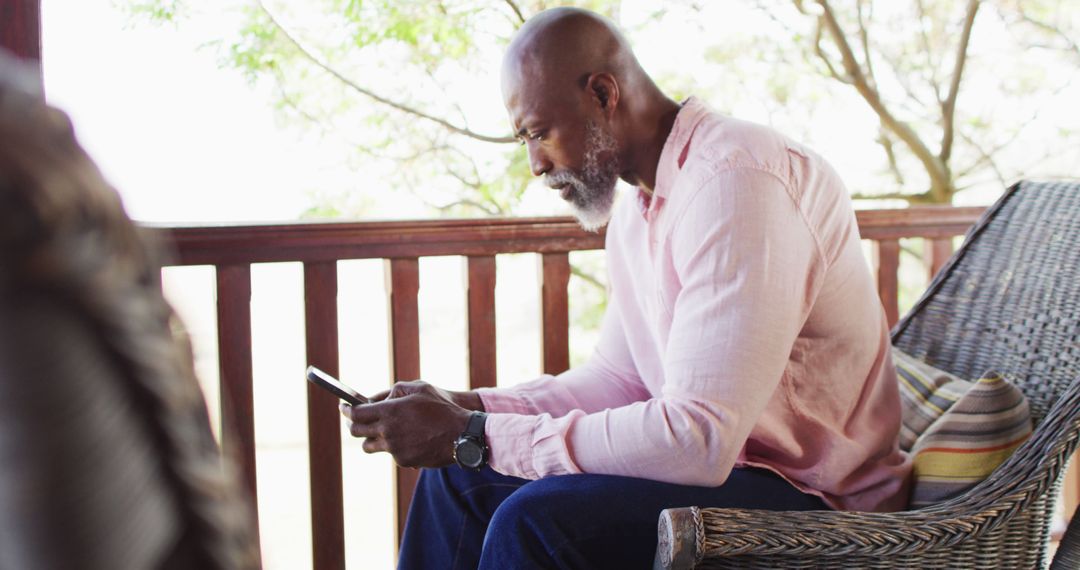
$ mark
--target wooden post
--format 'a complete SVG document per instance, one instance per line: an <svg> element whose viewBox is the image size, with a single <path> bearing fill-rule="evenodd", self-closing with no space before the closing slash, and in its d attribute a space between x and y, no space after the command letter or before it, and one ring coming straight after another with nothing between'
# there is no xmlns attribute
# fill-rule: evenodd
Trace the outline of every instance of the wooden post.
<svg viewBox="0 0 1080 570"><path fill-rule="evenodd" d="M222 450L225 455L239 461L241 479L248 491L257 519L257 496L253 390L251 331L251 291L250 266L246 264L234 265L220 265L216 267L216 293L220 386L222 406Z"/></svg>
<svg viewBox="0 0 1080 570"><path fill-rule="evenodd" d="M36 71L38 89L44 93L41 38L41 0L0 0L0 46L28 65Z"/></svg>
<svg viewBox="0 0 1080 570"><path fill-rule="evenodd" d="M341 431L337 397L307 382L309 461L313 558L313 566L316 570L345 569ZM306 351L308 362L335 377L339 376L338 322L337 307L337 268L335 262L312 262L304 264Z"/></svg>
<svg viewBox="0 0 1080 570"><path fill-rule="evenodd" d="M41 68L41 11L40 0L0 0L0 46L7 50L17 57L38 66L39 72Z"/></svg>
<svg viewBox="0 0 1080 570"><path fill-rule="evenodd" d="M555 375L569 369L569 350L568 293L567 289L570 275L568 252L542 253L541 270L541 280L542 360L544 373Z"/></svg>
<svg viewBox="0 0 1080 570"><path fill-rule="evenodd" d="M898 299L899 240L895 239L882 239L877 242L877 279L878 293L886 314L888 325L891 329L897 322L899 316Z"/></svg>
<svg viewBox="0 0 1080 570"><path fill-rule="evenodd" d="M937 239L925 238L925 243L928 272L931 281L950 258L953 252L952 242L952 238L941 238Z"/></svg>
<svg viewBox="0 0 1080 570"><path fill-rule="evenodd" d="M384 264L388 297L391 359L390 373L392 382L420 379L420 351L418 305L419 275L418 258L387 259ZM396 516L397 542L400 546L408 511L419 474L418 470L395 467Z"/></svg>
<svg viewBox="0 0 1080 570"><path fill-rule="evenodd" d="M496 309L495 304L496 260L494 256L468 256L467 261L467 293L469 389L496 386L497 353L496 348Z"/></svg>

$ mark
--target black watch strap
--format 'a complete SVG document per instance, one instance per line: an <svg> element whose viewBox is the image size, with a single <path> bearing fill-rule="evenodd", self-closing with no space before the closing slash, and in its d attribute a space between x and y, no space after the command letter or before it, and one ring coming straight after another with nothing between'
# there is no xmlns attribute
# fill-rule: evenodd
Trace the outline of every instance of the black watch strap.
<svg viewBox="0 0 1080 570"><path fill-rule="evenodd" d="M487 414L483 412L474 411L470 416L465 430L462 436L475 438L481 442L484 442L484 428L486 421Z"/></svg>
<svg viewBox="0 0 1080 570"><path fill-rule="evenodd" d="M487 457L488 451L485 441L484 430L486 414L482 412L473 412L469 417L465 430L454 443L453 459L461 468L477 471L487 464Z"/></svg>

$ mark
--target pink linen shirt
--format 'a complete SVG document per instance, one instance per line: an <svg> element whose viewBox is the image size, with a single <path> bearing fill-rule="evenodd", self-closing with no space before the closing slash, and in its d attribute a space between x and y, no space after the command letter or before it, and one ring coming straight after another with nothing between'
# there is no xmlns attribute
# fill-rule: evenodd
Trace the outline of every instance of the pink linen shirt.
<svg viewBox="0 0 1080 570"><path fill-rule="evenodd" d="M837 174L820 156L768 128L717 114L692 97L679 113L661 154L653 197L642 192L617 204L606 238L610 297L597 348L588 363L554 377L546 376L509 389L485 389L478 391L489 416L486 426L491 468L501 473L531 479L560 474L587 473L624 475L686 485L719 486L734 467L755 466L773 470L804 491L819 496L836 509L868 511L894 511L906 507L910 458L898 448L900 404L886 321L862 251L855 216L847 193Z"/></svg>

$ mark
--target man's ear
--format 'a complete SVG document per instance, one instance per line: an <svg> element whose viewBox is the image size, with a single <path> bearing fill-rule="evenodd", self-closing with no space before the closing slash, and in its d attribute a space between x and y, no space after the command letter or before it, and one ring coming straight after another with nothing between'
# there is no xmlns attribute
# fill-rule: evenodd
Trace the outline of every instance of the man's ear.
<svg viewBox="0 0 1080 570"><path fill-rule="evenodd" d="M603 72L589 75L586 87L588 94L604 115L610 119L618 105L620 97L619 86L614 76L609 73Z"/></svg>

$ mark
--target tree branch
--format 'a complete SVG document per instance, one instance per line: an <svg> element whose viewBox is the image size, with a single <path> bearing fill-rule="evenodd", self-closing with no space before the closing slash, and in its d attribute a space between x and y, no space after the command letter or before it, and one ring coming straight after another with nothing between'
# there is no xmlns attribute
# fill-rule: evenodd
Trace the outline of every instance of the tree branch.
<svg viewBox="0 0 1080 570"><path fill-rule="evenodd" d="M1028 24L1058 37L1064 41L1067 48L1080 58L1080 45L1075 41L1064 31L1057 27L1029 16L1018 3L1017 7L1021 20Z"/></svg>
<svg viewBox="0 0 1080 570"><path fill-rule="evenodd" d="M754 9L759 12L784 30L787 35L794 37L799 36L801 33L789 25L781 19L775 14L775 10L766 5L762 0L754 0ZM701 9L701 6L694 6L700 13Z"/></svg>
<svg viewBox="0 0 1080 570"><path fill-rule="evenodd" d="M384 160L407 164L418 160L426 155L448 150L451 148L443 142L439 141L432 141L431 145L416 149L411 154L403 155L398 155L382 152L375 146L360 143L350 139L345 141L357 150L370 157L380 160ZM383 145L384 148L389 145Z"/></svg>
<svg viewBox="0 0 1080 570"><path fill-rule="evenodd" d="M864 0L857 0L856 5L857 18L860 40L863 51L868 79L869 84L876 89L877 85L876 78L874 72L869 44L869 35L864 18L863 11ZM872 11L872 4L870 10Z"/></svg>
<svg viewBox="0 0 1080 570"><path fill-rule="evenodd" d="M1035 159L1020 167L1013 169L1017 174L1013 175L1019 177L1030 176L1031 171L1036 167L1052 159L1056 159L1068 152L1075 151L1075 148L1066 147L1054 152L1053 151L1044 153L1041 157ZM1071 173L1062 174L1040 173L1038 176L1040 180L1075 180L1075 175Z"/></svg>
<svg viewBox="0 0 1080 570"><path fill-rule="evenodd" d="M426 63L423 69L425 74L429 79L439 90L441 94L450 104L456 112L461 125L466 129L470 129L466 114L458 102L454 98L450 97L446 90L444 85L437 79L431 65Z"/></svg>
<svg viewBox="0 0 1080 570"><path fill-rule="evenodd" d="M839 74L829 57L825 52L821 44L823 29L822 20L820 17L815 27L814 52L825 65L830 76L836 80L844 84L853 85L853 81L850 77Z"/></svg>
<svg viewBox="0 0 1080 570"><path fill-rule="evenodd" d="M892 140L888 133L887 129L882 124L879 129L879 136L877 141L882 147L886 154L889 166L889 169L892 173L897 183L902 187L905 182L904 177L899 167L893 146Z"/></svg>
<svg viewBox="0 0 1080 570"><path fill-rule="evenodd" d="M493 210L484 204L468 199L461 199L442 205L438 205L425 201L425 204L441 212L445 212L459 206L465 206L474 208L492 217L503 216L507 214L500 208Z"/></svg>
<svg viewBox="0 0 1080 570"><path fill-rule="evenodd" d="M482 184L479 180L469 180L463 175L459 173L448 165L447 164L446 171L449 175L457 180L462 184L474 190L479 190Z"/></svg>
<svg viewBox="0 0 1080 570"><path fill-rule="evenodd" d="M900 63L883 50L878 54L884 62L888 64L893 77L897 83L903 90L909 101L902 103L905 111L914 115L920 115L931 106L923 102L922 96L916 90L907 74L895 71L903 67ZM940 100L938 97L937 89L931 84L931 89L934 93L935 101L940 106Z"/></svg>
<svg viewBox="0 0 1080 570"><path fill-rule="evenodd" d="M306 120L314 125L318 128L321 135L324 136L331 130L322 120L301 108L297 101L288 93L285 87L285 79L279 68L274 66L272 71L275 81L275 86L281 99L284 104Z"/></svg>
<svg viewBox="0 0 1080 570"><path fill-rule="evenodd" d="M404 104L385 98L354 82L323 61L307 48L280 23L265 5L263 1L259 0L258 5L267 16L273 24L298 51L302 55L312 63L357 92L377 102L405 113L437 124L455 133L486 142L497 143L511 143L516 142L516 138L512 136L493 136L481 134L459 126Z"/></svg>
<svg viewBox="0 0 1080 570"><path fill-rule="evenodd" d="M941 105L942 99L937 77L937 72L938 66L934 63L928 34L925 26L925 22L928 18L923 0L917 0L920 37L922 43L923 51L926 57L926 63L927 67L930 71L930 86L934 90L937 101Z"/></svg>
<svg viewBox="0 0 1080 570"><path fill-rule="evenodd" d="M951 182L944 164L930 150L915 132L907 123L897 119L885 105L879 93L869 83L866 76L861 69L828 1L829 0L816 0L823 11L822 17L829 33L840 52L846 74L851 77L854 87L879 117L884 125L895 134L912 152L928 172L931 182L931 191L938 202L949 202Z"/></svg>
<svg viewBox="0 0 1080 570"><path fill-rule="evenodd" d="M513 0L504 0L506 4L510 7L518 18L519 22L523 24L526 20L521 10Z"/></svg>
<svg viewBox="0 0 1080 570"><path fill-rule="evenodd" d="M478 166L474 157L457 147L449 147L448 150L460 156L468 165L472 171L475 180L479 181L484 178L481 174Z"/></svg>
<svg viewBox="0 0 1080 570"><path fill-rule="evenodd" d="M960 137L980 154L980 158L975 165L987 164L994 173L1003 189L1008 186L1006 179L993 157L993 154L1000 150L1000 147L992 151L988 152L972 138L967 136L963 131L958 131ZM1009 142L1016 139L1016 137L1022 129L1018 129L1017 133ZM966 171L965 175L978 167L976 166Z"/></svg>
<svg viewBox="0 0 1080 570"><path fill-rule="evenodd" d="M1045 108L1046 102L1033 111L1025 120L1019 121L1019 126L1006 141L999 143L991 149L986 151L974 142L974 138L966 135L961 129L957 131L965 141L970 143L981 154L981 158L953 178L959 179L972 173L1001 151L1018 141L1021 134L1032 125L1038 123L1040 115ZM1048 100L1058 96L1071 85L1075 79L1075 73L1069 80L1056 88L1049 98L1043 100Z"/></svg>
<svg viewBox="0 0 1080 570"><path fill-rule="evenodd" d="M572 264L571 265L571 274L580 278L585 282L594 286L604 292L607 290L606 285L599 281L597 278Z"/></svg>
<svg viewBox="0 0 1080 570"><path fill-rule="evenodd" d="M942 105L942 114L943 130L940 157L946 168L951 157L954 135L955 109L964 67L967 57L967 51L973 26L981 0L969 0L967 7L960 40L958 44L948 93Z"/></svg>
<svg viewBox="0 0 1080 570"><path fill-rule="evenodd" d="M336 129L325 121L303 109L298 101L288 93L285 87L286 81L279 68L275 66L272 70L275 79L275 86L283 103L307 121L313 124L319 131L321 136L326 136ZM449 149L445 143L435 143L412 154L403 156L396 156L379 152L367 144L362 144L339 134L350 145L367 155L380 160L388 160L401 163L408 163L416 160L427 154Z"/></svg>

